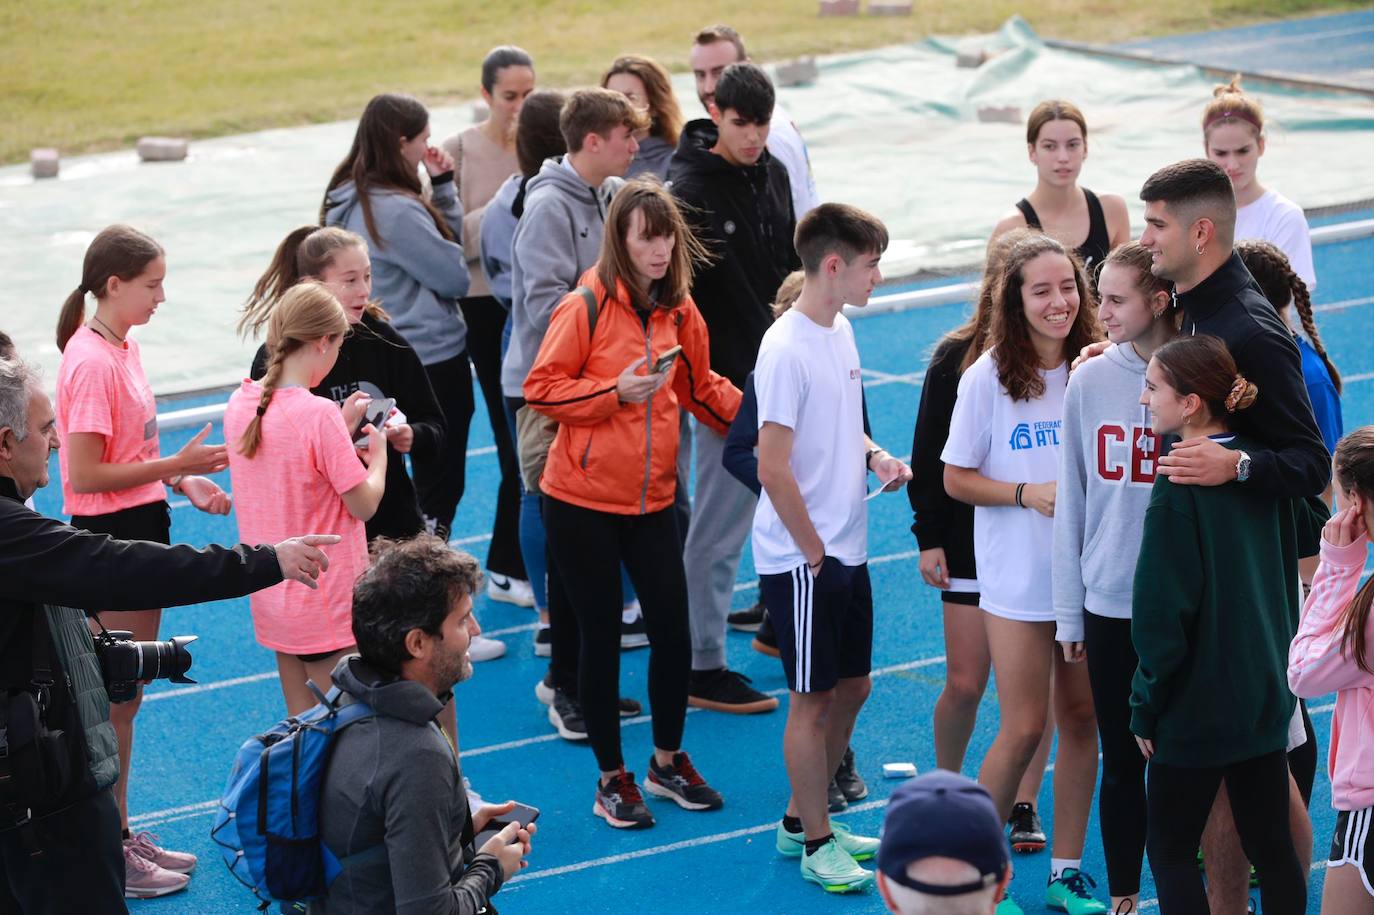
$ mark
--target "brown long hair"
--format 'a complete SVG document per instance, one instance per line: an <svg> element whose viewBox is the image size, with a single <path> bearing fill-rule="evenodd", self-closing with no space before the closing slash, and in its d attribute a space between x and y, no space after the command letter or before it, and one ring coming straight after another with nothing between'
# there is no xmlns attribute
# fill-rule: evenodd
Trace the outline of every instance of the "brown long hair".
<svg viewBox="0 0 1374 915"><path fill-rule="evenodd" d="M418 173L407 164L399 149L399 138L412 139L422 133L429 122L429 115L422 103L408 95L387 93L373 97L364 109L350 149L329 180L319 215L320 224L324 225L331 203L329 194L347 181L353 182L369 235L379 250L384 250L387 244L377 231L370 196L372 190L387 190L413 197L428 211L439 234L449 241L454 240L454 235L443 216L423 195Z"/></svg>
<svg viewBox="0 0 1374 915"><path fill-rule="evenodd" d="M636 77L643 83L651 122L649 129L651 136L659 137L672 146L676 146L682 129L684 118L674 95L669 74L658 62L646 56L635 54L625 54L616 59L602 77L600 84L605 89L610 78L621 73L627 73Z"/></svg>
<svg viewBox="0 0 1374 915"><path fill-rule="evenodd" d="M632 213L638 210L643 212L645 237L673 237L674 244L667 272L658 283L658 302L667 307L674 307L689 295L695 265L709 263L709 254L688 226L675 199L655 176L641 175L625 184L616 194L608 212L597 268L597 276L608 294L615 294L618 280L624 283L633 306L642 310L648 310L653 304L635 284L633 267L626 242Z"/></svg>
<svg viewBox="0 0 1374 915"><path fill-rule="evenodd" d="M1026 135L1026 141L1029 146L1034 146L1038 140L1040 131L1047 123L1058 120L1067 120L1076 123L1080 128L1083 141L1087 143L1088 131L1085 117L1080 109L1071 102L1059 99L1052 99L1039 102L1028 116Z"/></svg>
<svg viewBox="0 0 1374 915"><path fill-rule="evenodd" d="M1149 302L1160 292L1170 293L1172 289L1172 283L1152 273L1152 256L1149 249L1136 242L1127 242L1114 248L1094 267L1095 285L1108 264L1127 268L1135 273L1134 286ZM1169 321L1177 332L1183 314L1171 294L1167 304L1157 319Z"/></svg>
<svg viewBox="0 0 1374 915"><path fill-rule="evenodd" d="M256 414L245 429L238 443L238 452L249 458L254 457L261 443L261 422L279 383L286 358L304 346L322 338L331 338L346 334L349 328L345 311L331 292L318 282L304 282L291 287L274 306L267 321L267 345L268 360L265 373L260 382L261 392Z"/></svg>
<svg viewBox="0 0 1374 915"><path fill-rule="evenodd" d="M127 225L115 224L105 228L92 240L85 253L80 284L65 299L60 311L56 329L56 341L59 351L64 350L67 343L85 320L85 297L89 292L99 299L105 297L110 277L117 277L125 283L142 274L151 262L164 255L162 247L149 236Z"/></svg>
<svg viewBox="0 0 1374 915"><path fill-rule="evenodd" d="M1071 265L1079 299L1078 309L1068 335L1063 344L1066 359L1077 353L1085 346L1100 339L1102 335L1096 316L1096 310L1081 262L1076 255L1054 239L1039 233L1031 233L1012 244L1006 255L994 289L991 321L987 342L998 370L999 381L1013 400L1034 400L1045 393L1039 356L1035 348L1022 297L1023 272L1026 264L1043 254L1052 253L1065 257Z"/></svg>
<svg viewBox="0 0 1374 915"><path fill-rule="evenodd" d="M1358 492L1365 501L1374 500L1374 426L1366 425L1355 430L1340 440L1335 450L1334 465L1337 484L1347 493ZM1358 667L1368 674L1374 674L1368 658L1365 634L1374 598L1374 578L1370 578L1359 590L1341 616L1341 652L1343 656L1354 658Z"/></svg>
<svg viewBox="0 0 1374 915"><path fill-rule="evenodd" d="M1002 265L1008 252L1015 243L1037 233L1029 228L1016 228L997 236L989 245L986 255L984 271L972 313L963 325L948 332L937 343L937 347L954 343L968 343L967 349L957 371L961 375L986 351L992 313L993 294Z"/></svg>
<svg viewBox="0 0 1374 915"><path fill-rule="evenodd" d="M269 319L272 308L289 289L305 279L320 278L325 270L332 265L339 251L355 247L367 250L366 241L360 236L339 227L321 227L306 225L294 230L280 243L266 272L259 278L243 308L237 329L241 336L257 336ZM366 312L381 320L389 320L389 316L376 301L367 304Z"/></svg>
<svg viewBox="0 0 1374 915"><path fill-rule="evenodd" d="M1163 372L1170 386L1180 395L1196 394L1208 410L1210 419L1226 422L1228 414L1251 407L1259 394L1257 386L1240 374L1229 350L1220 338L1203 334L1177 338L1154 351L1153 358Z"/></svg>
<svg viewBox="0 0 1374 915"><path fill-rule="evenodd" d="M1271 243L1260 240L1245 240L1236 245L1236 250L1267 299L1282 316L1290 300L1297 310L1305 335L1325 365L1337 394L1342 393L1342 383L1339 372L1329 357L1318 332L1314 317L1310 295L1305 281L1293 271L1286 255Z"/></svg>

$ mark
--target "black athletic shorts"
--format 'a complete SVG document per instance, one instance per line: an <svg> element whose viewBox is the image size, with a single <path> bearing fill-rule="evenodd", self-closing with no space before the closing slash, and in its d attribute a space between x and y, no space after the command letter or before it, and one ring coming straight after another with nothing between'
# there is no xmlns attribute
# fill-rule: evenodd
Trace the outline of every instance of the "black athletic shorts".
<svg viewBox="0 0 1374 915"><path fill-rule="evenodd" d="M871 668L873 613L871 586L867 565L845 566L832 556L825 556L819 575L813 577L806 564L786 573L760 575L760 594L773 628L790 690L803 693L821 692L835 688L839 679L867 676Z"/></svg>
<svg viewBox="0 0 1374 915"><path fill-rule="evenodd" d="M120 540L139 540L170 544L170 529L171 521L169 504L164 500L102 514L87 516L72 516L71 526L96 533L103 533Z"/></svg>
<svg viewBox="0 0 1374 915"><path fill-rule="evenodd" d="M979 604L979 592L953 591L941 591L941 598L943 603L965 606L977 607Z"/></svg>
<svg viewBox="0 0 1374 915"><path fill-rule="evenodd" d="M1331 848L1327 864L1328 868L1351 865L1357 869L1367 892L1374 897L1374 886L1369 869L1374 862L1369 853L1374 845L1374 837L1371 822L1374 818L1374 807L1368 807L1360 810L1350 811L1338 811Z"/></svg>

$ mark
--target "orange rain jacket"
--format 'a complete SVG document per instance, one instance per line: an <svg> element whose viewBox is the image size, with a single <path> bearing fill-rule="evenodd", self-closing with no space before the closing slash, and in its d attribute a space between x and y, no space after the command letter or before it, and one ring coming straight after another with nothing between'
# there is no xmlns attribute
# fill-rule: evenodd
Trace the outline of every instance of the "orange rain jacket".
<svg viewBox="0 0 1374 915"><path fill-rule="evenodd" d="M560 423L540 484L546 495L584 508L616 514L642 514L663 510L674 503L679 435L679 406L724 436L738 409L742 394L730 381L710 370L708 328L689 295L674 306L659 305L650 312L646 325L631 304L623 283L617 282L616 295L608 297L594 266L581 277L581 285L591 289L599 304L597 323L590 336L587 303L574 289L556 307L537 357L523 385L526 404ZM670 370L671 379L644 403L620 403L616 390L619 374L636 359L647 358L644 374L661 354L679 343L684 348Z"/></svg>

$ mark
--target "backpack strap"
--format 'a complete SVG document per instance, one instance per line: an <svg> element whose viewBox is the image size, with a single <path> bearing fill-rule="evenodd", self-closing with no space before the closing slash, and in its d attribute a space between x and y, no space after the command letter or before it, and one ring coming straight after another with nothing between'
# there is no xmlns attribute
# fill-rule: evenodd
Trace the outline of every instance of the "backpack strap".
<svg viewBox="0 0 1374 915"><path fill-rule="evenodd" d="M586 304L589 328L589 340L594 334L599 315L600 308L593 291L589 288L585 286L580 286L575 290L583 299Z"/></svg>

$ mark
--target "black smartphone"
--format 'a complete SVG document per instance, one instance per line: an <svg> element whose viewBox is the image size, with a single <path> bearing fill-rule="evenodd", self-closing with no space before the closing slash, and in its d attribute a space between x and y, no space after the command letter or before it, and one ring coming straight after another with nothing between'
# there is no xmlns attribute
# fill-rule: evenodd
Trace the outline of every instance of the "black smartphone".
<svg viewBox="0 0 1374 915"><path fill-rule="evenodd" d="M682 345L677 345L662 353L656 360L653 366L653 372L657 373L667 371L673 364L682 351Z"/></svg>
<svg viewBox="0 0 1374 915"><path fill-rule="evenodd" d="M367 443L367 437L361 432L368 424L372 424L375 428L381 431L386 420L390 416L395 404L395 398L371 399L352 436L355 446L362 447Z"/></svg>
<svg viewBox="0 0 1374 915"><path fill-rule="evenodd" d="M485 829L474 838L474 848L480 850L485 843L495 836L510 823L517 823L523 828L536 821L540 815L540 809L517 802L512 810L501 818L490 821Z"/></svg>

